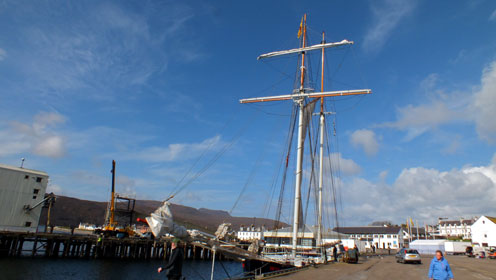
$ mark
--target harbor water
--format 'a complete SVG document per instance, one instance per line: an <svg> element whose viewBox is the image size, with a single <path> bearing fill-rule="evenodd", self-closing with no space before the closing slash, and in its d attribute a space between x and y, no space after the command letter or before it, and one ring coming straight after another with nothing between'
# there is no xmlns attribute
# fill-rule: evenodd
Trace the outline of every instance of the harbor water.
<svg viewBox="0 0 496 280"><path fill-rule="evenodd" d="M52 280L73 279L114 279L118 280L129 279L167 279L166 272L158 273L157 268L164 265L164 262L159 260L121 260L99 259L94 260L76 259L56 259L34 258L25 257L27 258L0 258L0 279L4 280L17 279L48 279ZM210 279L212 264L210 261L188 261L186 260L183 265L183 275L188 279ZM230 277L239 276L243 273L241 263L233 261L215 261L214 279L226 279Z"/></svg>

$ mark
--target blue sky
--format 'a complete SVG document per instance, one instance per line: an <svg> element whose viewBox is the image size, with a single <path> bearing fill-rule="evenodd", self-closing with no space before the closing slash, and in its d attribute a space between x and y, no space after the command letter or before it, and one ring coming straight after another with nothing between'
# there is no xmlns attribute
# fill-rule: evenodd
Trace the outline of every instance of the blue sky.
<svg viewBox="0 0 496 280"><path fill-rule="evenodd" d="M229 210L246 183L247 189L233 215L265 216L264 206L270 198L270 186L284 147L291 108L291 102L256 105L239 105L240 98L290 93L292 89L296 57L259 62L255 58L262 53L296 47L298 26L302 15L307 12L310 41L320 43L320 32L325 29L328 41L354 40L353 47L328 51L327 90L372 88L371 96L335 100L338 148L333 156L341 161L340 191L343 202L341 213L342 223L352 225L387 219L401 223L408 215L422 222L433 222L439 216L458 217L486 214L495 216L496 187L496 4L492 1L424 1L382 0L377 1L203 1L81 1L70 3L63 1L1 1L0 6L0 118L0 162L17 166L24 156L26 167L46 171L51 177L49 189L59 194L102 201L108 198L111 160L117 160L118 191L144 199L165 199L198 158L204 155L193 169L194 175L225 147L230 147L217 162L175 198L175 202L191 206Z"/></svg>

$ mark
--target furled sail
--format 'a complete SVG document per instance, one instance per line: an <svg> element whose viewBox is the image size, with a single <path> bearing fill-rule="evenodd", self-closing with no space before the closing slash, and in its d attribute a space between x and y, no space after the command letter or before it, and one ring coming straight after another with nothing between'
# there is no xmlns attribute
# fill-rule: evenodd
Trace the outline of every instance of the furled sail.
<svg viewBox="0 0 496 280"><path fill-rule="evenodd" d="M310 102L304 106L303 111L303 137L302 141L304 142L306 138L307 132L308 127L310 122L312 118L312 115L314 112L316 104L316 102Z"/></svg>
<svg viewBox="0 0 496 280"><path fill-rule="evenodd" d="M191 238L188 232L185 227L178 225L174 223L172 214L169 207L170 203L166 201L148 217L147 216L146 220L152 232L155 237L160 237L168 233L174 236L186 240Z"/></svg>
<svg viewBox="0 0 496 280"><path fill-rule="evenodd" d="M316 102L308 102L303 108L303 124L302 122L303 128L303 136L301 141L304 142L308 133L310 122L312 118L312 114L314 113ZM300 230L304 228L303 213L303 207L301 199L299 202L299 212L298 217L295 217L295 219L298 219L298 230ZM304 149L304 145L302 145L302 149ZM300 195L301 197L301 192Z"/></svg>

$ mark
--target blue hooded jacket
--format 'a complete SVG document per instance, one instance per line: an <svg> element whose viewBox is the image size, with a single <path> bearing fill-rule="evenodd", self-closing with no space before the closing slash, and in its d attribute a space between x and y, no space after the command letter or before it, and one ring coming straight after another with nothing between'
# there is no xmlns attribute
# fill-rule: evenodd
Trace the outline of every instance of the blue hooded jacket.
<svg viewBox="0 0 496 280"><path fill-rule="evenodd" d="M444 257L440 260L439 259L438 261L436 257L434 257L431 262L428 277L433 279L440 280L446 280L454 278L453 274L449 265L447 261Z"/></svg>

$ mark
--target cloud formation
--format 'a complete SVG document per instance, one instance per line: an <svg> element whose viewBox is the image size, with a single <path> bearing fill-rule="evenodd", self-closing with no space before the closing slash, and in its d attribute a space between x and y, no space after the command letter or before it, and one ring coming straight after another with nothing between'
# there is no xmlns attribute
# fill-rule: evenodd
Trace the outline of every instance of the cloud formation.
<svg viewBox="0 0 496 280"><path fill-rule="evenodd" d="M218 149L218 147L222 145L221 136L219 135L214 136L214 137L206 139L201 142L197 143L178 143L170 144L166 147L162 147L156 146L147 148L137 153L131 153L128 157L132 159L140 160L150 162L161 162L182 161L190 159L199 156L207 150L213 150Z"/></svg>
<svg viewBox="0 0 496 280"><path fill-rule="evenodd" d="M382 180L378 182L372 182L362 178L354 178L343 185L343 197L346 197L344 213L346 220L350 221L352 216L355 224L362 224L381 219L391 220L399 224L407 217L412 216L420 221L433 222L439 217L452 217L484 215L495 215L494 205L496 201L496 153L489 165L475 167L467 166L462 168L443 171L421 167L405 168L390 186Z"/></svg>
<svg viewBox="0 0 496 280"><path fill-rule="evenodd" d="M337 167L339 168L341 173L348 176L353 175L359 174L361 172L361 168L356 162L351 159L349 159L343 158L341 153L332 153L331 156L331 162L334 164L338 165ZM326 166L328 165L326 162Z"/></svg>
<svg viewBox="0 0 496 280"><path fill-rule="evenodd" d="M4 60L7 54L5 50L1 48L0 49L0 61Z"/></svg>
<svg viewBox="0 0 496 280"><path fill-rule="evenodd" d="M376 138L376 134L371 130L365 129L361 129L355 131L351 134L350 139L351 144L355 147L361 148L368 156L371 156L377 154L379 148L379 144Z"/></svg>
<svg viewBox="0 0 496 280"><path fill-rule="evenodd" d="M14 17L18 13L30 18L29 23L21 23L14 26L20 48L9 54L16 63L11 70L19 77L25 79L23 87L27 93L42 93L47 97L74 96L99 100L120 97L131 87L147 84L151 78L166 71L171 60L178 59L192 61L192 57L189 53L198 46L191 47L182 32L194 15L193 9L184 3L147 1L139 3L139 10L131 3L119 5L117 3L101 2L89 4L81 2L60 6L47 7L46 3L34 3L28 7L7 5ZM0 48L0 61L5 57L5 52Z"/></svg>
<svg viewBox="0 0 496 280"><path fill-rule="evenodd" d="M496 8L492 13L489 18L489 21L496 21Z"/></svg>
<svg viewBox="0 0 496 280"><path fill-rule="evenodd" d="M366 51L373 52L380 50L393 31L405 17L409 15L414 9L416 4L415 1L405 0L386 0L382 1L371 1L372 19L372 23L365 36L363 46Z"/></svg>
<svg viewBox="0 0 496 280"><path fill-rule="evenodd" d="M492 143L496 142L496 68L496 61L494 61L484 69L481 80L481 87L474 95L474 99L471 105L471 110L473 114L477 132L480 138Z"/></svg>
<svg viewBox="0 0 496 280"><path fill-rule="evenodd" d="M34 116L32 123L28 124L16 121L10 122L10 127L6 128L4 132L0 131L0 141L2 145L0 149L0 155L12 155L26 152L30 152L35 155L52 158L59 158L64 156L66 151L66 142L63 136L56 129L57 126L65 122L65 117L55 112L42 112Z"/></svg>
<svg viewBox="0 0 496 280"><path fill-rule="evenodd" d="M438 76L429 75L421 84L421 88L428 91L429 102L417 105L410 104L403 107L397 108L397 116L395 121L381 124L376 127L387 127L405 131L407 132L405 140L409 141L425 133L436 129L444 125L456 123L473 123L480 139L493 144L496 140L496 109L496 69L496 59L483 69L480 84L472 87L473 91L456 91L446 92L440 89L436 89L435 81L438 81Z"/></svg>

